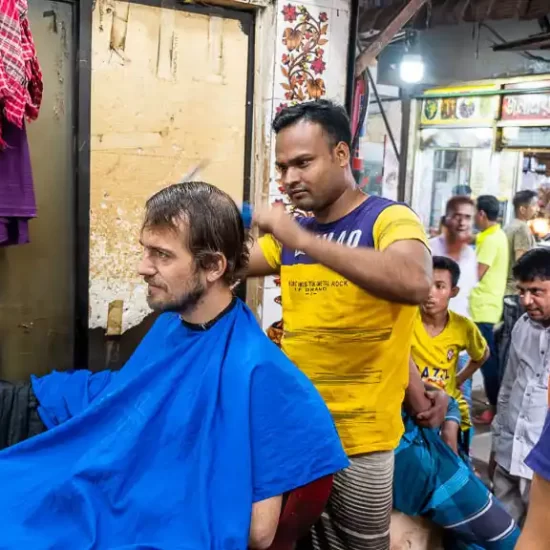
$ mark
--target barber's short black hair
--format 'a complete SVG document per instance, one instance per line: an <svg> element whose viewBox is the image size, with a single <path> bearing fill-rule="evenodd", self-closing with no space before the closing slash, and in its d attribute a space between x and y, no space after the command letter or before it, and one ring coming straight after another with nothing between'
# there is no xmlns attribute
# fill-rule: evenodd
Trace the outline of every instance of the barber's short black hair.
<svg viewBox="0 0 550 550"><path fill-rule="evenodd" d="M489 195L483 195L478 197L477 202L477 210L485 212L486 216L489 221L497 221L500 211L500 204L498 200L495 196Z"/></svg>
<svg viewBox="0 0 550 550"><path fill-rule="evenodd" d="M451 281L452 287L457 287L460 277L460 268L457 262L450 258L441 256L433 256L433 269L448 271L451 276Z"/></svg>
<svg viewBox="0 0 550 550"><path fill-rule="evenodd" d="M532 201L532 200L538 196L537 192L530 190L524 190L517 192L514 196L513 201L513 205L516 213L521 206L528 206Z"/></svg>
<svg viewBox="0 0 550 550"><path fill-rule="evenodd" d="M545 281L550 280L550 249L546 248L535 248L522 255L513 268L513 277L519 282L532 282L536 280L540 280Z"/></svg>
<svg viewBox="0 0 550 550"><path fill-rule="evenodd" d="M277 134L282 130L301 121L305 121L318 124L322 127L324 132L329 139L331 146L335 146L341 142L347 144L350 149L352 140L350 120L344 107L328 100L318 100L301 103L284 108L276 115L272 125L273 131Z"/></svg>

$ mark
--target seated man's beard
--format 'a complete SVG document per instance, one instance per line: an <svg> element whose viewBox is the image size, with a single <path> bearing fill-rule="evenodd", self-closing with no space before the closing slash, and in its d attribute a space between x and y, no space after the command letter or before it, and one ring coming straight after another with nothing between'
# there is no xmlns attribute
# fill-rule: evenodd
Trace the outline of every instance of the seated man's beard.
<svg viewBox="0 0 550 550"><path fill-rule="evenodd" d="M189 286L183 293L178 296L172 296L168 299L159 302L151 301L150 300L149 305L154 311L161 312L174 312L183 314L193 310L206 292L205 286L200 280L200 279L197 273L189 282Z"/></svg>

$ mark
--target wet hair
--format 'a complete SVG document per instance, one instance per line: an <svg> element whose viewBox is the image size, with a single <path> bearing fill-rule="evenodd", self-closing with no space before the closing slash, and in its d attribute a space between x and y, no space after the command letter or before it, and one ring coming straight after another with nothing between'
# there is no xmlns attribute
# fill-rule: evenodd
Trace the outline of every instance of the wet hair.
<svg viewBox="0 0 550 550"><path fill-rule="evenodd" d="M532 202L534 198L538 197L537 191L529 190L524 190L517 192L514 196L513 200L513 204L515 212L518 212L520 207L525 206L529 206L531 202Z"/></svg>
<svg viewBox="0 0 550 550"><path fill-rule="evenodd" d="M448 271L451 276L451 281L452 287L456 287L458 284L460 276L460 268L457 262L450 258L441 256L433 256L433 270L439 270Z"/></svg>
<svg viewBox="0 0 550 550"><path fill-rule="evenodd" d="M550 280L550 249L546 248L535 248L523 254L513 267L513 275L516 280L520 282L532 282L538 279L544 281Z"/></svg>
<svg viewBox="0 0 550 550"><path fill-rule="evenodd" d="M498 200L495 196L489 195L483 195L478 197L477 202L477 210L485 212L486 216L489 221L497 221L500 211L500 204Z"/></svg>
<svg viewBox="0 0 550 550"><path fill-rule="evenodd" d="M450 198L446 205L446 214L447 216L451 214L455 213L458 207L464 205L469 205L475 208L475 204L473 200L466 196L461 195L457 195Z"/></svg>
<svg viewBox="0 0 550 550"><path fill-rule="evenodd" d="M301 103L283 108L276 116L272 124L273 131L277 134L282 130L303 121L309 122L320 125L328 138L331 147L335 147L338 143L343 142L351 149L352 139L350 120L344 107L328 100L318 100Z"/></svg>
<svg viewBox="0 0 550 550"><path fill-rule="evenodd" d="M247 235L239 209L229 195L212 185L202 182L189 182L172 185L163 189L151 197L147 202L143 228L152 229L167 228L180 233L182 221L188 228L187 245L194 258L197 268L208 269L214 265L220 253L224 255L227 261L227 268L222 279L230 285L238 280L248 265L249 255L249 244Z"/></svg>

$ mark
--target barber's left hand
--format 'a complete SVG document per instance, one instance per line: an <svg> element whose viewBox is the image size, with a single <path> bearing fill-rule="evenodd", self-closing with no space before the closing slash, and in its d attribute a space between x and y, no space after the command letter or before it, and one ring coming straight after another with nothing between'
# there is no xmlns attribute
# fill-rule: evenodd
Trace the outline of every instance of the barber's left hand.
<svg viewBox="0 0 550 550"><path fill-rule="evenodd" d="M309 236L308 232L301 227L292 216L286 213L285 208L283 204L276 204L270 208L262 208L256 211L253 216L253 222L258 226L260 230L271 235L284 246L293 250L301 250L305 238Z"/></svg>
<svg viewBox="0 0 550 550"><path fill-rule="evenodd" d="M426 411L417 415L416 420L420 426L430 428L439 428L443 423L447 414L449 399L447 394L440 390L430 389L425 392L426 397L431 401L431 407Z"/></svg>

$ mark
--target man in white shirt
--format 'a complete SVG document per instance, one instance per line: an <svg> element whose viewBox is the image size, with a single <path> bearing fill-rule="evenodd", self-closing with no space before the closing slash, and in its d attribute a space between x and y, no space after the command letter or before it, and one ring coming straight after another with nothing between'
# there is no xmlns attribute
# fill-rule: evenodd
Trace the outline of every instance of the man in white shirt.
<svg viewBox="0 0 550 550"><path fill-rule="evenodd" d="M430 239L429 243L433 256L442 256L451 258L458 263L460 268L459 289L458 295L450 300L449 309L465 317L470 318L469 301L470 293L478 282L477 260L475 250L469 245L471 238L475 213L475 202L467 196L453 196L447 203L443 231L440 236ZM472 389L472 379L464 381L461 390L469 405L471 414L472 403L471 399ZM468 365L470 359L467 353L463 352L460 356L457 368L458 373ZM472 438L474 432L472 428L469 434Z"/></svg>
<svg viewBox="0 0 550 550"><path fill-rule="evenodd" d="M492 426L493 434L493 445L490 468L493 479L495 497L499 498L510 514L521 524L526 514L533 471L524 461L540 438L548 408L548 381L550 373L550 249L532 249L522 256L513 268L521 303L526 312L517 322L513 330L508 361L498 398L497 413Z"/></svg>
<svg viewBox="0 0 550 550"><path fill-rule="evenodd" d="M470 319L469 298L471 291L476 285L478 281L477 268L477 261L475 251L469 244L471 239L475 209L475 203L467 196L456 196L447 201L444 230L440 236L430 239L429 244L433 255L449 257L459 264L461 274L458 285L461 290L456 297L451 299L449 309Z"/></svg>

